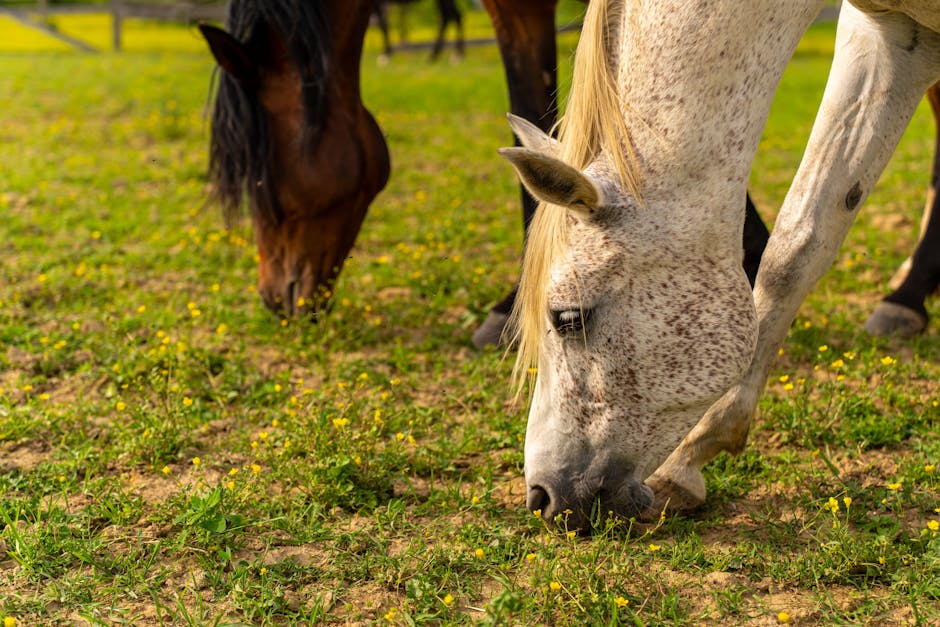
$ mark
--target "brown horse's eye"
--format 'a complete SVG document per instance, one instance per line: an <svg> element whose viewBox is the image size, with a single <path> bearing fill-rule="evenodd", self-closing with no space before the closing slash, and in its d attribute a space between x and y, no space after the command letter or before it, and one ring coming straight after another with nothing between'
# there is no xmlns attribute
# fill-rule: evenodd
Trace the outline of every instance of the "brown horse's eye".
<svg viewBox="0 0 940 627"><path fill-rule="evenodd" d="M560 310L555 310L551 311L552 324L557 333L563 337L576 333L583 333L585 327L591 316L592 310L590 309L580 308L582 309Z"/></svg>

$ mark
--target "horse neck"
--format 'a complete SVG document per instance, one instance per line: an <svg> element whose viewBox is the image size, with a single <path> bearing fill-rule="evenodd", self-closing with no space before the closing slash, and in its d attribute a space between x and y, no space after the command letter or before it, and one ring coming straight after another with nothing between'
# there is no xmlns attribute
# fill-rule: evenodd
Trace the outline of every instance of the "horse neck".
<svg viewBox="0 0 940 627"><path fill-rule="evenodd" d="M621 107L636 155L645 200L692 210L740 232L748 174L777 84L799 40L820 9L822 0L789 0L785 3L762 0L716 2L712 0L652 0L645 2L624 2L612 38L616 59L615 73Z"/></svg>
<svg viewBox="0 0 940 627"><path fill-rule="evenodd" d="M339 93L349 101L361 102L360 87L360 67L365 35L374 6L373 0L339 0L325 3L330 22L334 51L334 66L332 70L332 81Z"/></svg>
<svg viewBox="0 0 940 627"><path fill-rule="evenodd" d="M360 78L360 67L365 34L372 6L372 0L353 2L344 1L324 3L329 26L332 49L330 53L330 75L326 80L325 115L330 123L340 123L352 128L359 125L364 106L361 99ZM283 41L275 34L270 38L271 48L268 55L272 61L265 76L261 97L273 133L278 140L274 144L288 153L282 160L286 163L296 162L294 151L302 149L302 145L291 138L302 137L306 125L300 76ZM297 167L306 167L303 163L294 163Z"/></svg>

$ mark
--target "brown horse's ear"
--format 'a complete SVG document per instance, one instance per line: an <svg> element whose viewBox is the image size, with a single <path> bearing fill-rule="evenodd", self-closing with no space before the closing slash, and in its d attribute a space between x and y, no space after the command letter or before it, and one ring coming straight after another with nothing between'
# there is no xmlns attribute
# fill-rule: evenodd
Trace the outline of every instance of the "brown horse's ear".
<svg viewBox="0 0 940 627"><path fill-rule="evenodd" d="M201 22L198 27L209 46L211 52L222 69L236 79L242 81L253 81L257 76L257 66L248 53L244 45L234 37L224 30Z"/></svg>

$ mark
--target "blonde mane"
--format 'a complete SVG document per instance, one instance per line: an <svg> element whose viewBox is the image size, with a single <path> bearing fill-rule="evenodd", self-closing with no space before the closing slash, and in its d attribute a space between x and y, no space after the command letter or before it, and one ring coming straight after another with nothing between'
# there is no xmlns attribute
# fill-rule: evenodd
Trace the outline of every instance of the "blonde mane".
<svg viewBox="0 0 940 627"><path fill-rule="evenodd" d="M565 113L558 125L562 160L582 171L602 152L610 159L622 185L637 199L641 199L635 158L618 93L614 67L611 60L624 0L592 0L587 10L575 56L572 81ZM523 261L519 290L508 328L515 329L515 340L518 350L513 379L520 394L530 373L538 366L540 344L547 330L547 307L546 296L552 264L566 250L569 213L565 207L541 203L530 226Z"/></svg>

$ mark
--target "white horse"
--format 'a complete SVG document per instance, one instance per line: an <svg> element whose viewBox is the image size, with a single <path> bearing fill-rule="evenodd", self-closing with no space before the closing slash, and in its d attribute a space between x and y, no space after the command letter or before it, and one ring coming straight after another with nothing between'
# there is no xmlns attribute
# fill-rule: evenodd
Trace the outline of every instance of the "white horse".
<svg viewBox="0 0 940 627"><path fill-rule="evenodd" d="M777 84L800 38L823 6L822 0L591 0L579 45L569 103L557 142L519 119L510 120L525 147L501 150L542 205L530 230L517 315L520 349L517 373L538 366L525 443L527 506L549 520L567 513L570 528L586 528L592 512L630 517L698 506L706 496L701 467L722 450L741 451L774 357L803 298L831 264L860 207L888 161L926 88L940 76L940 0L857 0L843 5L830 77L805 156L778 217L752 294L742 268L741 238L747 178Z"/></svg>

